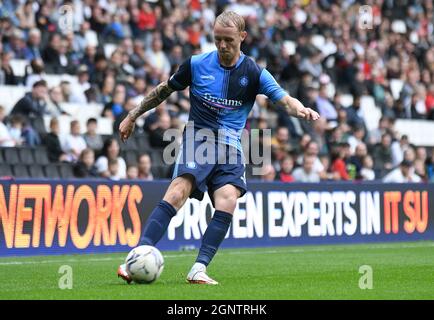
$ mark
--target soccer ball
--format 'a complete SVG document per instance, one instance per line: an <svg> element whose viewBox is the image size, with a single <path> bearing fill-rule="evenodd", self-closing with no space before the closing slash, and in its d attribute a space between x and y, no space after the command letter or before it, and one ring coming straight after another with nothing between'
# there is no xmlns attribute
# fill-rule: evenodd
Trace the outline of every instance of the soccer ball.
<svg viewBox="0 0 434 320"><path fill-rule="evenodd" d="M134 282L143 284L144 283L148 284L153 282L158 279L162 272L164 268L164 260L162 255L160 251L156 248L152 246L147 245L143 245L135 248L131 250L127 256L125 261L126 265L126 270Z"/></svg>

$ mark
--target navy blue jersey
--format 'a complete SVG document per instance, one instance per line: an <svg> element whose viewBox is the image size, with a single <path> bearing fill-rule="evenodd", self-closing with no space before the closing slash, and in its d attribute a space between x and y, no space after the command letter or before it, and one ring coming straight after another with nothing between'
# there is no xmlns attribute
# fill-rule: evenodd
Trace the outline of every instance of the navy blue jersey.
<svg viewBox="0 0 434 320"><path fill-rule="evenodd" d="M219 143L225 143L241 149L240 138L248 116L258 94L264 94L274 102L278 101L287 94L277 83L271 74L265 69L260 67L250 58L242 54L234 67L223 67L219 62L217 50L211 52L192 56L182 64L177 72L170 77L168 84L173 90L182 90L190 85L190 99L191 107L188 121L194 121L195 128L199 129L206 128L225 133L219 139Z"/></svg>

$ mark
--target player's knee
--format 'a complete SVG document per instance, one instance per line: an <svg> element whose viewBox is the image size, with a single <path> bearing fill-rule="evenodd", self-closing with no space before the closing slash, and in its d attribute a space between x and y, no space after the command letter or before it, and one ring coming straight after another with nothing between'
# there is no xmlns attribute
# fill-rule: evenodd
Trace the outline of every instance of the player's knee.
<svg viewBox="0 0 434 320"><path fill-rule="evenodd" d="M216 196L214 200L215 202L215 209L221 211L227 212L232 214L234 212L237 202L237 194L226 192L220 194Z"/></svg>
<svg viewBox="0 0 434 320"><path fill-rule="evenodd" d="M180 190L173 189L166 193L164 200L168 202L177 210L179 210L182 206L184 203L186 199L185 193L182 189Z"/></svg>
<svg viewBox="0 0 434 320"><path fill-rule="evenodd" d="M163 199L168 202L177 210L178 210L182 207L189 195L191 191L191 181L187 179L178 179L173 181L165 195Z"/></svg>

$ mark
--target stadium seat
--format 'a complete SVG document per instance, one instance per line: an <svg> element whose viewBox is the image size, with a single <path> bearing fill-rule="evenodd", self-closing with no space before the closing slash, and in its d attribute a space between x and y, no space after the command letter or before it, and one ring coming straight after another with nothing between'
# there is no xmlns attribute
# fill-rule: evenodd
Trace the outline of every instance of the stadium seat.
<svg viewBox="0 0 434 320"><path fill-rule="evenodd" d="M374 98L371 96L362 96L360 100L360 106L363 119L364 118L366 126L368 131L371 131L377 128L378 128L379 119L381 118L381 109L376 106Z"/></svg>
<svg viewBox="0 0 434 320"><path fill-rule="evenodd" d="M121 150L138 150L138 146L135 139L133 138L126 139L128 140L124 142L121 141L119 136L117 136L118 141L121 148Z"/></svg>
<svg viewBox="0 0 434 320"><path fill-rule="evenodd" d="M152 152L151 154L151 158L153 166L156 166L165 165L163 158L163 150L165 149L160 148L155 148Z"/></svg>
<svg viewBox="0 0 434 320"><path fill-rule="evenodd" d="M41 117L38 117L31 119L31 125L36 132L40 135L41 139L46 135L48 131L47 131L45 126L44 119Z"/></svg>
<svg viewBox="0 0 434 320"><path fill-rule="evenodd" d="M346 108L351 106L353 103L353 96L350 94L342 94L340 103L341 101L342 106Z"/></svg>
<svg viewBox="0 0 434 320"><path fill-rule="evenodd" d="M30 177L35 178L45 178L44 170L42 165L32 164L34 165L29 165L28 168L30 176Z"/></svg>
<svg viewBox="0 0 434 320"><path fill-rule="evenodd" d="M23 148L19 148L18 151L21 165L22 164L34 164L35 162L35 160L33 154L32 148L24 147Z"/></svg>
<svg viewBox="0 0 434 320"><path fill-rule="evenodd" d="M400 134L408 136L409 142L417 146L421 146L430 147L434 146L434 128L433 121L425 120L398 119L395 123L395 128ZM417 130L414 129L417 128Z"/></svg>
<svg viewBox="0 0 434 320"><path fill-rule="evenodd" d="M33 149L35 163L38 164L44 165L49 164L49 158L48 160L47 150L45 146L39 146Z"/></svg>
<svg viewBox="0 0 434 320"><path fill-rule="evenodd" d="M401 91L403 87L404 83L401 79L391 79L390 82L390 88L392 95L395 100L398 100L400 96Z"/></svg>
<svg viewBox="0 0 434 320"><path fill-rule="evenodd" d="M5 148L4 147L3 152L5 163L12 164L19 164L20 162L20 160L17 148L12 147L10 148Z"/></svg>
<svg viewBox="0 0 434 320"><path fill-rule="evenodd" d="M103 49L104 47L104 53L106 57L110 57L115 50L116 50L117 46L116 44L112 43L105 43Z"/></svg>
<svg viewBox="0 0 434 320"><path fill-rule="evenodd" d="M44 166L45 176L48 178L52 179L56 179L60 178L58 167L58 166L51 164L49 164Z"/></svg>
<svg viewBox="0 0 434 320"><path fill-rule="evenodd" d="M0 166L0 177L11 176L13 176L12 169L11 171L11 166L7 164L3 164L1 165Z"/></svg>
<svg viewBox="0 0 434 320"><path fill-rule="evenodd" d="M171 175L171 168L170 166L158 165L156 166L152 166L151 171L154 177L154 178L163 179L168 179Z"/></svg>
<svg viewBox="0 0 434 320"><path fill-rule="evenodd" d="M60 175L60 179L61 178L65 179L74 178L73 169L73 165L68 163L60 163L62 164L57 164L59 171Z"/></svg>
<svg viewBox="0 0 434 320"><path fill-rule="evenodd" d="M1 103L5 108L5 113L8 114L12 109L17 102L24 96L26 92L26 88L24 86L4 85L0 85L0 97L7 97L7 99L2 99Z"/></svg>
<svg viewBox="0 0 434 320"><path fill-rule="evenodd" d="M137 157L138 155L136 151L134 150L125 150L121 152L122 156L122 157L125 161L127 165L137 164Z"/></svg>
<svg viewBox="0 0 434 320"><path fill-rule="evenodd" d="M12 165L12 170L14 177L20 178L24 178L29 177L29 172L27 166L23 164L14 164L16 165Z"/></svg>
<svg viewBox="0 0 434 320"><path fill-rule="evenodd" d="M29 61L28 61L24 59L11 59L10 61L10 65L13 71L15 76L20 77L24 77L26 72L26 68L28 64L29 66Z"/></svg>
<svg viewBox="0 0 434 320"><path fill-rule="evenodd" d="M48 86L48 87L52 87L57 86L63 81L68 81L71 85L72 86L78 84L78 76L76 76L65 74L61 75L49 74L45 74L43 77L43 79L47 82Z"/></svg>
<svg viewBox="0 0 434 320"><path fill-rule="evenodd" d="M135 140L138 148L138 151L141 153L149 153L152 148L150 145L149 140L149 135L146 133L145 133L135 136Z"/></svg>
<svg viewBox="0 0 434 320"><path fill-rule="evenodd" d="M113 134L113 120L109 118L102 117L98 117L97 119L98 123L97 132L98 134L111 135Z"/></svg>

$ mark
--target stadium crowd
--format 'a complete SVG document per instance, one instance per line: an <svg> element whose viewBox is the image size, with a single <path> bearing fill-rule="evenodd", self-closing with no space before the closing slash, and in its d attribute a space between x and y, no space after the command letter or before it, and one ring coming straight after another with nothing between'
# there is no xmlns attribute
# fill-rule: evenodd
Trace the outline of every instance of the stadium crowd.
<svg viewBox="0 0 434 320"><path fill-rule="evenodd" d="M397 119L434 119L434 29L433 2L429 0L243 0L239 1L167 0L41 0L3 0L0 10L0 85L24 86L29 91L8 112L0 105L0 146L4 148L26 146L35 148L45 144L49 161L55 163L70 163L75 177L106 177L112 179L143 179L166 178L171 175L162 162L158 171L153 168L153 160L169 142L163 140L164 131L170 128L183 128L189 116L188 89L173 93L170 98L138 122L133 145L125 146L118 141L117 132L120 121L152 88L175 72L182 61L191 55L214 49L212 34L214 18L224 10L233 10L245 17L248 36L241 50L267 68L284 88L306 106L317 110L322 118L310 124L291 117L259 95L246 126L247 130L273 128L271 141L260 141L272 145L272 163L264 167L258 180L316 182L323 180L369 180L382 179L387 182L434 181L434 151L426 146L414 146L394 128ZM113 120L113 136L97 135L98 118L87 118L86 134L81 134L80 122L71 121L69 134L60 136L58 117L68 113L61 108L64 102L81 104L84 109L91 103L104 105L101 117ZM367 125L367 119L360 111L363 96L371 96L382 115L375 129ZM75 86L65 81L50 88L44 78L48 74L69 74L78 77ZM16 76L11 65L11 59L25 59L28 65L24 77ZM72 8L72 29L63 24L64 12L60 10L64 4ZM391 84L395 79L403 83L398 92L393 92ZM362 4L369 4L368 17L359 11ZM51 117L48 131L43 121L45 114ZM351 96L351 104L344 106L343 96ZM108 44L116 44L107 50Z"/></svg>

